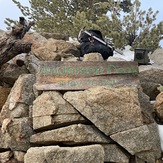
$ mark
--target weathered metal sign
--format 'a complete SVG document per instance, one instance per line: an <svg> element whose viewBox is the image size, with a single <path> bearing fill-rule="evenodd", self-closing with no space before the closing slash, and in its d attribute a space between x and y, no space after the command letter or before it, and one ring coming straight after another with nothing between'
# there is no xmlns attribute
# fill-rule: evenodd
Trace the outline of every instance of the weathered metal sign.
<svg viewBox="0 0 163 163"><path fill-rule="evenodd" d="M40 62L38 70L36 77L36 89L41 90L81 90L86 89L90 87L97 86L104 86L125 85L129 85L138 83L138 67L137 62L122 61L114 62L104 62L106 61L100 62L94 61L80 62L82 61L74 62L69 62L54 61L50 62Z"/></svg>

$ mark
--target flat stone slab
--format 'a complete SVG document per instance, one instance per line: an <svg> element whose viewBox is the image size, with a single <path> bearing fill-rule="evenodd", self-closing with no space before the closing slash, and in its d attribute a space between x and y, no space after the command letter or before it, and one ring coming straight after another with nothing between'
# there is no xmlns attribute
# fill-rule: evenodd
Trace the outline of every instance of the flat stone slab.
<svg viewBox="0 0 163 163"><path fill-rule="evenodd" d="M27 163L39 163L43 162L50 163L76 163L74 162L81 163L104 163L104 151L102 146L100 145L88 145L90 146L74 147L62 147L56 146L38 147L33 147L28 150L25 156L24 162Z"/></svg>
<svg viewBox="0 0 163 163"><path fill-rule="evenodd" d="M100 143L108 143L111 141L110 138L107 137L98 130L92 126L88 125L79 124L77 125L72 125L65 127L60 128L35 134L31 136L30 141L32 144L43 145L53 144L60 143L70 145L77 144L81 144Z"/></svg>
<svg viewBox="0 0 163 163"><path fill-rule="evenodd" d="M88 119L100 130L108 136L112 134L134 128L143 125L142 115L140 105L138 98L138 90L137 88L132 86L132 87L123 86L123 87L114 88L106 87L99 87L91 88L87 90L83 91L66 92L63 97L79 111L82 115Z"/></svg>
<svg viewBox="0 0 163 163"><path fill-rule="evenodd" d="M87 121L86 119L79 114L77 110L66 101L59 92L53 91L45 91L47 92L43 92L40 96L39 95L33 103L32 109L33 125L33 129L36 130L50 129L59 127L63 127L71 124L80 123L86 123Z"/></svg>
<svg viewBox="0 0 163 163"><path fill-rule="evenodd" d="M114 144L107 144L105 145L101 145L104 147L105 157L105 162L109 162L124 163L129 163L129 159L130 159L129 155L125 154L120 148L118 145Z"/></svg>
<svg viewBox="0 0 163 163"><path fill-rule="evenodd" d="M47 116L33 117L33 129L36 130L40 130L51 129L59 127L63 127L68 125L82 123L87 123L87 120L83 118L80 114L74 113L74 114L52 115Z"/></svg>
<svg viewBox="0 0 163 163"><path fill-rule="evenodd" d="M130 153L133 155L139 152L144 151L151 150L153 145L152 140L153 138L147 125L143 125L145 126L142 126L132 129L117 133L110 136L112 139L124 148Z"/></svg>

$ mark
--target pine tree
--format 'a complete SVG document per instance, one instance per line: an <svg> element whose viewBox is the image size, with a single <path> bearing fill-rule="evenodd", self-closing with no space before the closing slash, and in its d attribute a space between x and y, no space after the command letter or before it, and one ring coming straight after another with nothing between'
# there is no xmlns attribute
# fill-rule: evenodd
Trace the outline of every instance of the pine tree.
<svg viewBox="0 0 163 163"><path fill-rule="evenodd" d="M60 33L65 34L72 37L77 37L79 31L85 27L85 29L97 29L101 31L106 38L112 38L115 48L122 48L127 45L131 45L133 49L137 47L150 48L155 49L159 47L159 42L162 38L162 27L161 23L157 24L153 23L156 18L158 12L154 13L151 8L147 12L140 10L141 4L139 0L135 0L132 5L131 0L74 0L28 0L31 6L30 8L23 6L16 0L12 0L19 8L25 17L30 18L36 22L34 30L38 32L49 32ZM6 23L10 24L12 20L6 18ZM122 18L121 13L125 16Z"/></svg>
<svg viewBox="0 0 163 163"><path fill-rule="evenodd" d="M78 33L72 34L75 32L71 29L75 28L74 24L74 20L79 17L80 12L81 14L81 19L84 11L85 16L85 20L82 20L84 24L87 24L83 21L88 20L90 23L97 24L97 20L101 17L103 18L106 14L108 10L112 10L112 6L114 6L118 3L123 8L125 7L122 5L125 0L123 0L120 4L119 1L114 2L113 0L100 0L102 1L96 0L58 0L60 1L54 0L29 0L31 7L30 9L27 7L22 6L17 0L12 0L19 8L23 14L24 16L28 16L28 19L31 18L36 21L35 31L59 32L75 36ZM9 21L11 20L7 19L9 23ZM127 2L126 5L128 5Z"/></svg>
<svg viewBox="0 0 163 163"><path fill-rule="evenodd" d="M152 10L152 8L149 8L148 11L142 11L140 8L141 4L139 0L135 0L132 6L131 5L130 13L124 16L122 22L123 31L125 31L125 35L126 39L128 42L127 44L131 46L133 47L131 48L148 48L152 50L154 50L159 47L159 43L162 37L161 34L161 32L158 25L154 24L154 22L158 13L158 11L155 12L155 14Z"/></svg>

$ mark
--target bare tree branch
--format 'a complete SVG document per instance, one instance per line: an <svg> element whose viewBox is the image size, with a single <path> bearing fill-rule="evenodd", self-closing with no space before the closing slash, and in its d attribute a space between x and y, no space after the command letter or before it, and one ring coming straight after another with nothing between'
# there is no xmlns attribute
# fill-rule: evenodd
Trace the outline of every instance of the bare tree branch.
<svg viewBox="0 0 163 163"><path fill-rule="evenodd" d="M17 55L23 53L27 53L31 51L31 49L32 43L21 40L24 36L34 24L34 22L28 22L23 18L25 17L20 17L19 20L19 24L17 26L13 27L12 26L12 31L8 34L9 33L5 33L5 34L0 40L0 67L11 59L15 57Z"/></svg>

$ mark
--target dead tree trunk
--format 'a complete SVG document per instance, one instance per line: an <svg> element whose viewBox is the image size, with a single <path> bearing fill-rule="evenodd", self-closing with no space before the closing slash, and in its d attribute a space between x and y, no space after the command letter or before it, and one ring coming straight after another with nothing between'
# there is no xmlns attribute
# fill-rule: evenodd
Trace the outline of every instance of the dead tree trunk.
<svg viewBox="0 0 163 163"><path fill-rule="evenodd" d="M26 20L22 17L20 17L18 26L13 27L11 32L9 34L5 33L5 34L0 40L0 67L5 63L9 61L9 60L13 58L17 55L23 53L27 53L31 51L31 49L32 43L21 40L24 36L34 24L34 22L26 22Z"/></svg>

